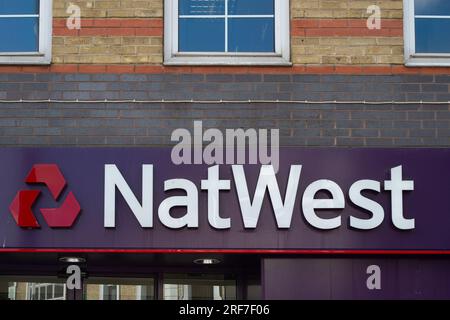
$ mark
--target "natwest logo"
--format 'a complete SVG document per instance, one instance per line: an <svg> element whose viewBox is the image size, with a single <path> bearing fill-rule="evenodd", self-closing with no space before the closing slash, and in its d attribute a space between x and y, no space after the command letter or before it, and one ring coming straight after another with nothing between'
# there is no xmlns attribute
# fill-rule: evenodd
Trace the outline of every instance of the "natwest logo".
<svg viewBox="0 0 450 320"><path fill-rule="evenodd" d="M66 185L66 181L57 165L53 164L35 164L32 168L27 177L25 182L29 184L45 184L52 195L54 200L57 201ZM40 226L34 214L32 208L41 192L40 190L19 190L9 208L18 226L26 228L39 228ZM40 211L49 227L56 228L67 228L72 226L80 212L80 205L72 192L70 192L62 204L59 208L41 208Z"/></svg>

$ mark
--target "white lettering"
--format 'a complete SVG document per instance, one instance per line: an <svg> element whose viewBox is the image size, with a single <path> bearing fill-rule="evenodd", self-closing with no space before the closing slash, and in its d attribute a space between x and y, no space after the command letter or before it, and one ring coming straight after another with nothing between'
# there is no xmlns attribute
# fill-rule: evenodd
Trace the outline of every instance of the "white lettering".
<svg viewBox="0 0 450 320"><path fill-rule="evenodd" d="M340 187L334 182L330 180L319 180L310 184L306 189L303 196L302 203L303 213L307 221L315 228L328 230L337 228L341 226L341 217L339 216L327 219L321 218L316 214L315 209L343 209L345 206L345 201L343 193ZM316 193L321 190L327 190L331 195L332 199L315 199Z"/></svg>
<svg viewBox="0 0 450 320"><path fill-rule="evenodd" d="M201 180L201 186L202 190L207 190L208 194L208 218L209 224L213 227L217 229L229 229L231 226L231 219L229 218L224 219L220 217L219 207L220 209L219 200L219 194L220 190L230 190L230 180L219 180L219 166L215 166L208 169L208 180Z"/></svg>
<svg viewBox="0 0 450 320"><path fill-rule="evenodd" d="M116 165L105 165L104 203L104 227L109 228L115 228L116 194L116 186L119 191L142 227L145 228L151 228L153 225L153 165L142 165L142 206L138 201L131 189L123 177Z"/></svg>
<svg viewBox="0 0 450 320"><path fill-rule="evenodd" d="M409 230L415 228L415 219L408 219L404 218L403 207L403 191L414 191L414 181L404 181L402 177L402 165L391 169L391 181L384 181L385 190L391 191L392 221L395 227L401 230Z"/></svg>
<svg viewBox="0 0 450 320"><path fill-rule="evenodd" d="M186 196L173 196L166 199L160 204L158 211L159 218L162 224L171 229L177 229L185 227L192 228L198 228L198 191L195 185L191 181L184 179L172 179L164 182L164 190L167 191L181 189L186 190ZM182 217L178 218L173 218L170 214L171 208L178 206L186 206L187 210L186 214Z"/></svg>
<svg viewBox="0 0 450 320"><path fill-rule="evenodd" d="M356 229L367 230L374 229L378 227L383 222L384 218L384 211L382 206L376 202L363 196L361 192L364 190L370 190L380 192L381 185L380 182L372 180L361 180L354 183L351 187L349 191L349 197L352 202L359 207L368 211L373 215L370 219L362 219L351 216L350 219L350 226Z"/></svg>
<svg viewBox="0 0 450 320"><path fill-rule="evenodd" d="M237 192L243 220L245 228L256 228L259 218L261 208L266 190L268 189L278 228L289 228L291 224L293 209L299 181L302 165L295 165L291 166L284 203L281 198L280 192L274 170L272 166L264 165L261 168L253 200L251 203L244 171L242 165L233 165L232 168Z"/></svg>

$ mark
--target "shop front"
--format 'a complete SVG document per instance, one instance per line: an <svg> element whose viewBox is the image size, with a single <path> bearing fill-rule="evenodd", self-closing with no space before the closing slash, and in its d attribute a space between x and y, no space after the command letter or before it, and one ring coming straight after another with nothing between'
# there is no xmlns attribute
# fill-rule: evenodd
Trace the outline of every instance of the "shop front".
<svg viewBox="0 0 450 320"><path fill-rule="evenodd" d="M255 164L214 165L200 164L174 165L170 148L1 148L0 222L0 295L1 299L32 300L84 299L89 300L167 300L352 299L423 299L450 298L450 248L449 153L447 149L346 149L282 147L279 154L279 166ZM72 275L71 266L79 267L80 287L74 288L67 284Z"/></svg>

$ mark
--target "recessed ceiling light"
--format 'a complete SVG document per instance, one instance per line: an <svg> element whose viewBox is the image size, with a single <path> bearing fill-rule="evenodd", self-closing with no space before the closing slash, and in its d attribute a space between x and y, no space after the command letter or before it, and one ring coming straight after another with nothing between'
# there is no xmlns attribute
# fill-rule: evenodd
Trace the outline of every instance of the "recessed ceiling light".
<svg viewBox="0 0 450 320"><path fill-rule="evenodd" d="M219 264L221 261L217 259L211 259L207 258L205 259L198 259L194 260L195 265L196 264L203 265L212 265Z"/></svg>
<svg viewBox="0 0 450 320"><path fill-rule="evenodd" d="M60 260L58 261L62 262L67 263L82 263L86 262L86 259L81 257L62 257L58 259Z"/></svg>

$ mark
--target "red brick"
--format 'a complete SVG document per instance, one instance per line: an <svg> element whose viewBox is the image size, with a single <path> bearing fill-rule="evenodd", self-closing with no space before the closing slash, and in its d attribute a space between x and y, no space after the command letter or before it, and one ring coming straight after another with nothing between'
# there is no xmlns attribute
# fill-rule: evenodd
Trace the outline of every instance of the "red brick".
<svg viewBox="0 0 450 320"><path fill-rule="evenodd" d="M123 27L127 27L146 28L161 28L163 27L163 23L162 19L118 19L116 20L120 20L120 25Z"/></svg>
<svg viewBox="0 0 450 320"><path fill-rule="evenodd" d="M16 66L0 65L0 73L18 73L22 72L22 66Z"/></svg>
<svg viewBox="0 0 450 320"><path fill-rule="evenodd" d="M357 65L346 66L344 65L336 65L335 68L335 73L340 74L361 74L362 72L362 67Z"/></svg>
<svg viewBox="0 0 450 320"><path fill-rule="evenodd" d="M316 19L299 19L301 20L293 19L291 25L294 28L318 28L320 20Z"/></svg>
<svg viewBox="0 0 450 320"><path fill-rule="evenodd" d="M161 73L165 71L164 67L162 66L136 65L135 68L135 72L138 73L151 73L149 74L156 73Z"/></svg>
<svg viewBox="0 0 450 320"><path fill-rule="evenodd" d="M50 70L50 66L46 65L42 66L23 66L21 70L22 72L37 73L42 73L49 72Z"/></svg>
<svg viewBox="0 0 450 320"><path fill-rule="evenodd" d="M53 35L56 36L79 36L79 30L75 29L71 30L64 26L65 27L54 27L53 30Z"/></svg>
<svg viewBox="0 0 450 320"><path fill-rule="evenodd" d="M318 22L318 26L316 27L325 28L345 28L349 26L349 19L319 19Z"/></svg>
<svg viewBox="0 0 450 320"><path fill-rule="evenodd" d="M380 65L378 66L362 66L362 73L365 74L391 74L392 72L392 67L390 66L384 66Z"/></svg>
<svg viewBox="0 0 450 320"><path fill-rule="evenodd" d="M446 74L446 75L450 74L450 67L424 67L420 68L420 73L425 74Z"/></svg>
<svg viewBox="0 0 450 320"><path fill-rule="evenodd" d="M106 65L79 65L78 71L81 73L102 73L107 71L107 69Z"/></svg>
<svg viewBox="0 0 450 320"><path fill-rule="evenodd" d="M135 35L138 36L162 36L163 34L163 30L160 28L136 28L135 31Z"/></svg>
<svg viewBox="0 0 450 320"><path fill-rule="evenodd" d="M334 66L329 66L311 65L307 65L306 68L305 73L317 74L315 73L320 74L335 73Z"/></svg>
<svg viewBox="0 0 450 320"><path fill-rule="evenodd" d="M64 73L74 73L78 72L78 65L74 64L53 64L52 66L51 64L50 70L51 72Z"/></svg>
<svg viewBox="0 0 450 320"><path fill-rule="evenodd" d="M106 65L106 72L111 73L134 73L134 65Z"/></svg>
<svg viewBox="0 0 450 320"><path fill-rule="evenodd" d="M406 73L416 74L421 72L421 68L409 68L402 65L396 65L398 66L393 66L391 67L392 71L392 73L396 74L399 73L399 74Z"/></svg>

